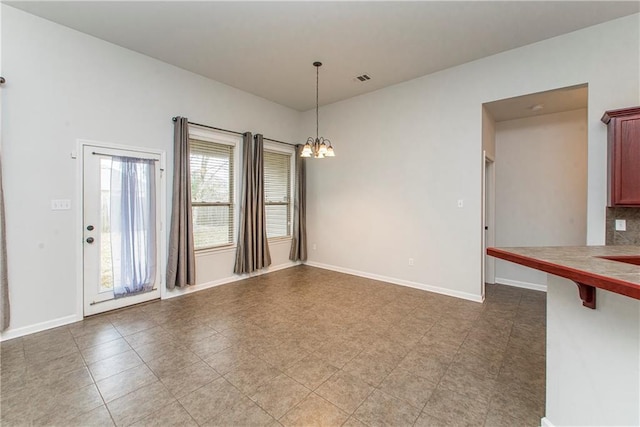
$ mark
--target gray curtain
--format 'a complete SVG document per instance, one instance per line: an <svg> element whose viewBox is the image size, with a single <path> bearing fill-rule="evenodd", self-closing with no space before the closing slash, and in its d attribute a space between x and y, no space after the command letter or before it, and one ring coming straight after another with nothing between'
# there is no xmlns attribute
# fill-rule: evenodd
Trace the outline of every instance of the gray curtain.
<svg viewBox="0 0 640 427"><path fill-rule="evenodd" d="M188 139L188 119L183 117L178 117L175 122L174 135L174 158L172 203L171 226L169 240L167 274L167 289L196 284L195 269L195 255L193 233L193 225L191 205L190 162Z"/></svg>
<svg viewBox="0 0 640 427"><path fill-rule="evenodd" d="M3 187L2 184L2 172L1 159L0 162L0 331L6 330L10 324L10 310L7 259L6 230Z"/></svg>
<svg viewBox="0 0 640 427"><path fill-rule="evenodd" d="M266 222L264 196L264 166L263 135L257 134L253 139L250 132L246 132L243 139L242 189L240 216L240 223L234 272L238 274L249 273L266 267L271 264L271 260L266 231Z"/></svg>
<svg viewBox="0 0 640 427"><path fill-rule="evenodd" d="M296 145L295 173L294 218L292 242L290 252L289 259L293 261L307 261L307 255L306 217L306 165L301 155L303 145Z"/></svg>

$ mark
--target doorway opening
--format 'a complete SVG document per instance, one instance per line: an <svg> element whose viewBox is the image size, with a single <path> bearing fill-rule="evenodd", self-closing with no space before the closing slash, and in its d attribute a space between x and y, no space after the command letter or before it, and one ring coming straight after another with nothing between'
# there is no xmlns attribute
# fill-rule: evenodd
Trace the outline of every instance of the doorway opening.
<svg viewBox="0 0 640 427"><path fill-rule="evenodd" d="M483 153L483 163L484 167L482 191L483 211L483 220L482 222L484 227L482 235L483 239L483 246L484 262L482 266L482 297L484 300L485 294L485 284L495 284L495 259L486 255L486 249L495 245L495 199L494 195L495 187L495 183L494 158L485 151Z"/></svg>
<svg viewBox="0 0 640 427"><path fill-rule="evenodd" d="M485 151L495 153L493 170L493 184L487 183L488 193L482 193L486 198L493 194L494 216L493 245L506 247L529 246L569 246L586 244L587 220L587 118L588 88L585 84L495 101L483 105L483 146ZM493 278L494 283L542 291L546 291L546 274L511 263L493 260L495 266L491 277L488 257L483 246L484 278L489 282ZM485 181L489 179L486 175L489 168L485 167ZM491 201L485 200L487 206L491 206Z"/></svg>

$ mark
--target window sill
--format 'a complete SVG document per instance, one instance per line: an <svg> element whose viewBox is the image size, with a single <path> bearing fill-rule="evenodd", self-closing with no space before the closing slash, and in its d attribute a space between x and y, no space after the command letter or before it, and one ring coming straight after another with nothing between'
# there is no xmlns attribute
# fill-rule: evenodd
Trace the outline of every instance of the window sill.
<svg viewBox="0 0 640 427"><path fill-rule="evenodd" d="M236 250L237 245L233 244L232 245L228 245L210 248L200 249L195 250L195 255L196 257L200 256L204 256L217 253L220 253L235 252Z"/></svg>
<svg viewBox="0 0 640 427"><path fill-rule="evenodd" d="M292 240L293 239L289 236L285 237L276 237L268 239L269 245L273 244L275 245L288 243L289 245Z"/></svg>

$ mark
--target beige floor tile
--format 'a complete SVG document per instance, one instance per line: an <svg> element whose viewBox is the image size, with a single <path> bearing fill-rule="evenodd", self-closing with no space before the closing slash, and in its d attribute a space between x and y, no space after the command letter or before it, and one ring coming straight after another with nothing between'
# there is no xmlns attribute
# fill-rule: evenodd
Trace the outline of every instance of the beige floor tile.
<svg viewBox="0 0 640 427"><path fill-rule="evenodd" d="M400 363L398 367L421 377L433 383L438 383L447 370L451 362L451 356L434 353L426 353L415 351L411 351Z"/></svg>
<svg viewBox="0 0 640 427"><path fill-rule="evenodd" d="M413 426L420 413L420 409L416 408L404 401L389 395L379 390L375 390L369 396L358 408L354 414L355 417L370 426L395 426L399 427L406 426Z"/></svg>
<svg viewBox="0 0 640 427"><path fill-rule="evenodd" d="M362 346L359 344L352 341L344 340L333 340L326 342L318 348L314 355L319 358L325 360L332 365L341 368L356 356L362 351Z"/></svg>
<svg viewBox="0 0 640 427"><path fill-rule="evenodd" d="M247 427L272 426L278 422L262 408L246 397L242 397L230 408L218 414L203 424L203 426L240 426Z"/></svg>
<svg viewBox="0 0 640 427"><path fill-rule="evenodd" d="M249 397L276 419L280 418L289 410L305 398L311 391L299 383L290 378L284 374L281 374L276 377L266 382L258 388L254 394Z"/></svg>
<svg viewBox="0 0 640 427"><path fill-rule="evenodd" d="M115 375L131 368L142 364L143 362L134 350L130 350L94 363L89 365L88 366L93 376L95 381L99 381L113 375Z"/></svg>
<svg viewBox="0 0 640 427"><path fill-rule="evenodd" d="M317 389L316 393L346 412L352 414L357 408L369 395L374 389L372 386L348 373L343 371L338 371Z"/></svg>
<svg viewBox="0 0 640 427"><path fill-rule="evenodd" d="M82 349L80 350L85 361L88 365L125 352L132 349L131 348L124 338L120 338L91 347Z"/></svg>
<svg viewBox="0 0 640 427"><path fill-rule="evenodd" d="M188 349L184 345L168 341L160 341L142 345L135 349L136 352L145 363L147 363L159 358L166 356L170 356L175 353Z"/></svg>
<svg viewBox="0 0 640 427"><path fill-rule="evenodd" d="M95 385L92 384L85 387L80 388L70 393L59 395L54 395L55 404L48 409L46 414L39 418L34 419L33 425L64 425L70 420L84 413L103 405L104 403ZM37 402L32 402L37 405Z"/></svg>
<svg viewBox="0 0 640 427"><path fill-rule="evenodd" d="M488 409L487 405L475 400L448 390L442 390L438 388L434 392L429 400L423 409L424 413L447 423L457 425L474 425L479 426L483 425L486 415Z"/></svg>
<svg viewBox="0 0 640 427"><path fill-rule="evenodd" d="M279 420L282 425L286 427L291 427L324 426L329 427L342 425L349 417L348 414L326 400L314 393L312 393L296 406L289 411L282 417Z"/></svg>
<svg viewBox="0 0 640 427"><path fill-rule="evenodd" d="M462 423L458 423L454 420L449 423L437 418L427 414L423 412L418 418L415 423L413 427L443 427L460 426L465 425ZM516 425L511 426L512 427L521 427Z"/></svg>
<svg viewBox="0 0 640 427"><path fill-rule="evenodd" d="M92 410L84 413L64 423L66 427L110 427L115 425L105 405L102 405Z"/></svg>
<svg viewBox="0 0 640 427"><path fill-rule="evenodd" d="M378 354L367 351L363 351L357 356L346 364L342 369L345 371L375 387L379 385L396 366L396 364L385 357L382 357Z"/></svg>
<svg viewBox="0 0 640 427"><path fill-rule="evenodd" d="M187 328L168 330L172 337L172 341L187 346L187 347L210 337L218 334L218 332L211 328L203 324L195 324Z"/></svg>
<svg viewBox="0 0 640 427"><path fill-rule="evenodd" d="M534 427L540 425L540 418L532 419L528 420L529 422L514 417L510 414L500 408L490 408L488 412L486 417L484 427L502 427L525 426L530 426Z"/></svg>
<svg viewBox="0 0 640 427"><path fill-rule="evenodd" d="M285 370L285 373L311 390L314 390L335 373L339 369L325 361L314 356L310 355L299 361Z"/></svg>
<svg viewBox="0 0 640 427"><path fill-rule="evenodd" d="M122 316L121 319L113 322L112 321L113 325L121 335L125 337L158 326L154 321L147 319L137 318L133 318L133 319Z"/></svg>
<svg viewBox="0 0 640 427"><path fill-rule="evenodd" d="M308 351L297 345L292 345L282 344L280 345L269 349L258 354L260 358L261 358L271 365L281 370L284 370L309 355Z"/></svg>
<svg viewBox="0 0 640 427"><path fill-rule="evenodd" d="M147 365L157 376L162 377L167 376L175 372L183 369L202 360L194 353L185 349L183 350L176 350L175 353L166 355L147 362Z"/></svg>
<svg viewBox="0 0 640 427"><path fill-rule="evenodd" d="M353 416L350 416L344 424L342 424L342 427L368 427L367 425Z"/></svg>
<svg viewBox="0 0 640 427"><path fill-rule="evenodd" d="M202 358L205 359L214 354L231 347L232 343L230 339L222 334L216 333L195 342L190 343L186 346L196 354Z"/></svg>
<svg viewBox="0 0 640 427"><path fill-rule="evenodd" d="M488 404L492 396L496 381L491 378L484 377L466 369L457 367L452 365L441 379L438 388L446 390L452 391L483 403Z"/></svg>
<svg viewBox="0 0 640 427"><path fill-rule="evenodd" d="M235 346L233 346L208 356L203 359L207 364L216 370L219 374L224 375L228 373L238 365L244 363L254 363L259 364L264 362L260 359L243 348Z"/></svg>
<svg viewBox="0 0 640 427"><path fill-rule="evenodd" d="M164 342L170 342L173 338L171 334L170 334L160 326L156 326L148 329L125 336L125 338L131 347L135 349L140 347L151 343Z"/></svg>
<svg viewBox="0 0 640 427"><path fill-rule="evenodd" d="M109 402L123 396L144 386L159 380L146 365L142 364L101 380L97 382L98 388L105 402Z"/></svg>
<svg viewBox="0 0 640 427"><path fill-rule="evenodd" d="M77 345L81 350L84 349L116 340L121 338L120 333L111 325L102 325L99 329L92 333L88 333L86 330L84 334L78 336L74 336L75 341Z"/></svg>
<svg viewBox="0 0 640 427"><path fill-rule="evenodd" d="M490 403L490 409L505 411L513 417L523 420L529 420L536 419L539 421L544 415L545 407L543 399L537 400L532 399L524 395L528 392L517 387L513 387L503 388L498 385Z"/></svg>
<svg viewBox="0 0 640 427"><path fill-rule="evenodd" d="M129 425L144 418L150 414L170 404L175 400L169 391L158 381L142 387L124 396L107 403L107 407L113 419L118 426Z"/></svg>
<svg viewBox="0 0 640 427"><path fill-rule="evenodd" d="M195 421L178 401L175 401L165 407L132 424L132 426L139 427L187 427L191 426L196 427L197 425Z"/></svg>
<svg viewBox="0 0 640 427"><path fill-rule="evenodd" d="M37 380L46 383L51 383L60 379L70 372L75 371L84 367L85 363L80 353L78 352L52 360L36 364L28 364L25 379L28 381Z"/></svg>
<svg viewBox="0 0 640 427"><path fill-rule="evenodd" d="M243 394L230 383L221 377L192 392L179 399L182 405L198 424L202 424L211 419L234 407L237 402L243 398Z"/></svg>
<svg viewBox="0 0 640 427"><path fill-rule="evenodd" d="M172 394L177 398L179 398L199 388L216 379L221 376L215 370L205 363L201 361L181 369L160 378L163 383Z"/></svg>
<svg viewBox="0 0 640 427"><path fill-rule="evenodd" d="M435 389L435 384L423 378L397 367L392 373L388 375L379 387L381 390L390 395L403 400L407 402L418 409L422 409Z"/></svg>
<svg viewBox="0 0 640 427"><path fill-rule="evenodd" d="M229 372L224 375L227 380L245 394L249 396L253 394L260 386L279 375L282 372L261 360L259 358L257 361L249 362L244 362L231 368Z"/></svg>
<svg viewBox="0 0 640 427"><path fill-rule="evenodd" d="M30 348L24 348L25 361L29 364L42 364L55 359L75 353L79 353L79 350L72 338L67 338L53 344L45 346L41 346Z"/></svg>
<svg viewBox="0 0 640 427"><path fill-rule="evenodd" d="M78 389L94 383L93 379L86 367L82 367L73 371L67 372L55 378L56 380L35 378L27 382L27 387L32 389L31 393L37 396L39 396L45 393L55 395L61 395L69 393Z"/></svg>

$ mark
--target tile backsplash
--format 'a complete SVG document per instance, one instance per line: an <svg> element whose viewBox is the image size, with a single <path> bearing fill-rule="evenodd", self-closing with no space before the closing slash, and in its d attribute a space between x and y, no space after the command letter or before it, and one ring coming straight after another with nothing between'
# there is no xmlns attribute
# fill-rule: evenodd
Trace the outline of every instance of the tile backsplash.
<svg viewBox="0 0 640 427"><path fill-rule="evenodd" d="M607 208L606 217L606 245L640 245L640 208L633 208L627 207L623 208L618 207L614 208ZM626 220L626 231L615 231L615 219L621 219Z"/></svg>

